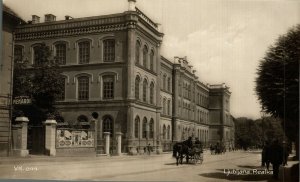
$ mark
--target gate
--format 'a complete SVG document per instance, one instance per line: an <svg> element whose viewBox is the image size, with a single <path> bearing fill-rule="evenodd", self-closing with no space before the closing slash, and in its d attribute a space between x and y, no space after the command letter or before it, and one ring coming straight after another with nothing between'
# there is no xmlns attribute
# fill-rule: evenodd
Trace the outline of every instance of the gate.
<svg viewBox="0 0 300 182"><path fill-rule="evenodd" d="M43 126L28 126L28 137L27 144L29 152L29 154L35 154L44 155L45 149L45 127Z"/></svg>

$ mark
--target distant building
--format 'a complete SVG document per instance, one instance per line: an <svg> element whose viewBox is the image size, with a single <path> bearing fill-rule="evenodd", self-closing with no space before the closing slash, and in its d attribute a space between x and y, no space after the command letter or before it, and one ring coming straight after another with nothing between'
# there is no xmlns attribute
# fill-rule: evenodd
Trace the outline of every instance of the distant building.
<svg viewBox="0 0 300 182"><path fill-rule="evenodd" d="M2 50L0 54L1 55L0 66L0 156L7 156L9 151L10 135L11 128L10 115L11 91L12 74L11 67L13 63L12 58L13 53L14 41L13 34L15 26L25 22L21 18L9 8L3 4L3 11L2 34L1 38L2 42Z"/></svg>
<svg viewBox="0 0 300 182"><path fill-rule="evenodd" d="M221 85L211 87L200 82L194 71L186 58L176 58L171 61L161 56L160 51L163 35L159 24L155 23L140 10L135 7L134 0L129 0L129 10L123 13L83 18L73 18L67 15L65 20L57 21L54 15L50 14L45 15L45 22L41 22L37 15L33 15L31 23L17 27L15 37L17 42L15 46L15 56L22 56L31 63L35 64L35 46L43 42L50 46L54 56L60 60L65 82L65 89L56 105L65 121L73 123L80 122L89 122L92 118L90 113L97 112L99 116L97 126L97 150L99 154L104 152L104 143L103 132L110 132L113 140L116 132L122 132L122 152L136 153L142 151L149 144L159 150L171 150L172 143L184 140L191 136L198 137L206 143L221 141L226 142L226 135L231 135L227 117L230 117L230 93L228 87ZM116 145L112 139L112 146Z"/></svg>

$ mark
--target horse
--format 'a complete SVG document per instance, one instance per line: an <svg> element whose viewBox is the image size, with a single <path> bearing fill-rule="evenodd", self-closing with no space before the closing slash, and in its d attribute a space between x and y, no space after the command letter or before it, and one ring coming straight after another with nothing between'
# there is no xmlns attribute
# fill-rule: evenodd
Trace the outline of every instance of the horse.
<svg viewBox="0 0 300 182"><path fill-rule="evenodd" d="M176 164L178 167L179 161L180 159L180 164L182 164L184 156L185 158L186 156L186 161L188 164L189 160L189 149L188 145L187 145L183 142L178 142L180 143L175 143L173 147L173 157L177 158L176 159Z"/></svg>

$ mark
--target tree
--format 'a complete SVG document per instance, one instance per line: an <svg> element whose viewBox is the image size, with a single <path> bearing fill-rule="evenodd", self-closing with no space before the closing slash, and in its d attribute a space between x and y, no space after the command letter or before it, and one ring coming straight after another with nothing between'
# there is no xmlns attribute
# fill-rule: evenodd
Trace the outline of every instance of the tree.
<svg viewBox="0 0 300 182"><path fill-rule="evenodd" d="M257 122L253 121L252 119L241 117L243 118L237 118L235 121L235 138L236 144L246 150L247 148L252 147L257 147L262 145L260 138L261 131L261 127L259 126Z"/></svg>
<svg viewBox="0 0 300 182"><path fill-rule="evenodd" d="M14 106L14 111L21 110L27 116L33 124L39 124L47 118L49 114L53 115L57 114L54 104L57 97L61 94L64 84L59 66L57 58L51 59L51 51L45 43L41 43L34 48L35 61L33 65L29 65L27 61L15 60L14 73L14 79L13 96L29 96L32 100L32 105L26 105Z"/></svg>
<svg viewBox="0 0 300 182"><path fill-rule="evenodd" d="M272 115L272 116L281 118L283 127L288 138L296 143L296 149L299 149L299 71L300 49L300 25L297 25L288 31L287 35L280 36L274 46L271 46L268 50L265 56L261 61L257 72L256 87L256 92L264 111ZM297 150L297 157L299 156L299 152Z"/></svg>

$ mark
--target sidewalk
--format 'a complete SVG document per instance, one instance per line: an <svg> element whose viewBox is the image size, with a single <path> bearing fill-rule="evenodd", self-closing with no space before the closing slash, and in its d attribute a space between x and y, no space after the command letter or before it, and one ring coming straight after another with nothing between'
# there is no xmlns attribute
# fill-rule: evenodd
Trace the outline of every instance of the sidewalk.
<svg viewBox="0 0 300 182"><path fill-rule="evenodd" d="M115 155L107 156L108 155L88 156L57 156L37 155L30 155L26 157L12 157L14 156L8 157L0 157L0 165L5 164L19 163L26 162L57 162L82 161L89 161L100 160L104 162L111 160L131 160L139 158L157 157L161 155L171 155L171 152L164 152L161 154L154 154L148 155L144 154L138 155L128 155L127 153L123 153L123 154L119 156Z"/></svg>

